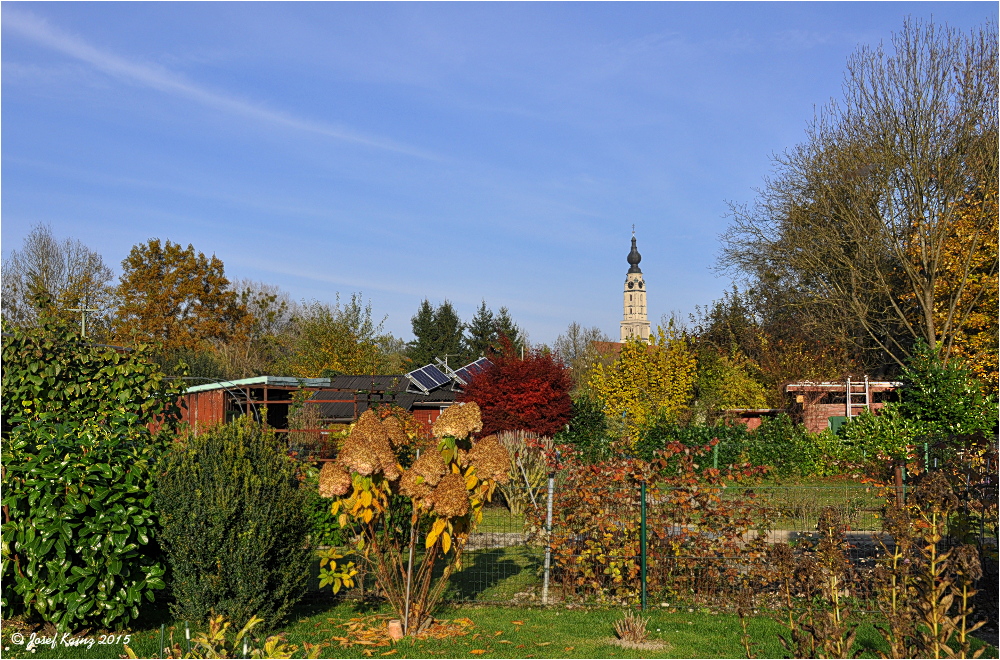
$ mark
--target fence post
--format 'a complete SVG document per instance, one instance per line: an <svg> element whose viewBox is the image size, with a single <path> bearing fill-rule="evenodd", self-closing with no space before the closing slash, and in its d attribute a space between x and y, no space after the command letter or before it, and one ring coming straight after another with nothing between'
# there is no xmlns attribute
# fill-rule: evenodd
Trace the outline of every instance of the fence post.
<svg viewBox="0 0 1000 660"><path fill-rule="evenodd" d="M901 463L899 459L896 459L894 467L894 487L897 507L903 507L905 502L905 496L903 476Z"/></svg>
<svg viewBox="0 0 1000 660"><path fill-rule="evenodd" d="M647 533L646 529L647 523L646 498L646 482L640 484L640 564L641 586L641 610L646 612L647 606Z"/></svg>
<svg viewBox="0 0 1000 660"><path fill-rule="evenodd" d="M718 452L719 442L717 441L713 448L713 468L718 470Z"/></svg>
<svg viewBox="0 0 1000 660"><path fill-rule="evenodd" d="M550 576L551 558L551 539L553 508L554 480L554 474L550 473L548 478L547 493L546 536L546 547L544 561L543 588L542 593L542 605L548 605L548 597Z"/></svg>

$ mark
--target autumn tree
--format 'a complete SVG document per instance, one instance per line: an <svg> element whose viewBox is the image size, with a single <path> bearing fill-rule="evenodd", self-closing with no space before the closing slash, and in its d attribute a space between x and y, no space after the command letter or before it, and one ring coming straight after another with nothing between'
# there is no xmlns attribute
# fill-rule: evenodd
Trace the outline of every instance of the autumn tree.
<svg viewBox="0 0 1000 660"><path fill-rule="evenodd" d="M767 296L753 289L741 291L734 288L707 307L699 307L691 318L691 336L699 362L699 374L696 389L699 409L711 418L711 410L732 407L758 407L757 383L762 387L764 406L783 407L785 403L784 385L793 381L836 381L852 374L861 375L870 366L859 363L855 358L864 354L856 351L841 337L825 328L816 327L793 306L773 291Z"/></svg>
<svg viewBox="0 0 1000 660"><path fill-rule="evenodd" d="M767 406L766 389L759 378L755 378L759 372L758 366L737 351L726 354L704 349L697 353L697 375L695 391L696 402L694 406L701 421L714 421L720 413L728 409L749 408L763 408Z"/></svg>
<svg viewBox="0 0 1000 660"><path fill-rule="evenodd" d="M294 313L286 341L286 358L278 363L285 374L302 377L326 377L342 374L385 374L392 368L381 348L385 341L381 322L374 322L370 303L364 304L360 294L353 294L347 303L341 304L339 296L333 305L315 301L301 305Z"/></svg>
<svg viewBox="0 0 1000 660"><path fill-rule="evenodd" d="M723 262L761 291L780 290L786 303L814 323L836 329L862 348L874 348L901 367L918 340L934 348L947 360L976 307L962 304L994 285L977 273L996 273L997 250L987 255L985 266L977 267L971 255L996 236L996 213L987 205L969 205L966 200L994 198L998 176L997 41L994 24L966 34L935 24L909 20L892 40L893 49L862 47L848 61L843 101L833 102L817 114L807 130L808 140L775 159L776 175L768 181L755 206L733 206L733 224L725 237ZM962 259L951 260L949 246L958 232L962 234Z"/></svg>
<svg viewBox="0 0 1000 660"><path fill-rule="evenodd" d="M998 236L1000 232L996 181L989 193L969 198L961 201L949 234L942 245L942 276L935 281L935 297L934 317L939 326L953 325L954 330L948 338L950 344L942 347L942 358L955 357L978 379L988 392L996 395L998 383L998 346L1000 339L997 320L1000 316L998 301ZM982 233L977 230L978 220L984 217L992 220L992 231ZM914 295L904 294L904 303L909 303Z"/></svg>
<svg viewBox="0 0 1000 660"><path fill-rule="evenodd" d="M407 345L407 355L416 367L434 363L434 358L462 358L465 354L463 345L464 335L464 326L450 301L446 300L435 309L426 298L421 304L416 315L411 319L412 329L415 339Z"/></svg>
<svg viewBox="0 0 1000 660"><path fill-rule="evenodd" d="M178 351L203 351L207 340L227 340L246 333L250 319L244 306L226 278L222 261L215 256L207 257L189 244L186 249L178 244L154 238L146 243L135 245L122 263L122 274L116 291L119 302L113 321L113 330L119 341L130 343L143 342L160 342L164 355L171 355Z"/></svg>
<svg viewBox="0 0 1000 660"><path fill-rule="evenodd" d="M601 354L597 349L595 342L608 343L611 339L598 327L585 327L574 321L569 324L565 333L559 335L555 341L553 347L555 351L570 368L573 381L573 395L583 394L585 389L589 374L595 363L601 358Z"/></svg>
<svg viewBox="0 0 1000 660"><path fill-rule="evenodd" d="M635 440L644 426L656 419L676 420L687 407L691 400L696 377L696 357L686 338L672 329L664 330L661 325L655 335L651 335L649 343L639 340L622 342L619 357L611 365L597 364L590 373L589 386L594 395L602 402L610 423Z"/></svg>
<svg viewBox="0 0 1000 660"><path fill-rule="evenodd" d="M570 419L572 408L569 392L571 381L568 370L555 354L534 350L526 350L523 355L509 340L503 338L503 352L490 357L493 366L475 375L458 399L477 403L482 413L483 435L507 431L522 430L549 437L563 429Z"/></svg>
<svg viewBox="0 0 1000 660"><path fill-rule="evenodd" d="M233 282L232 289L238 294L238 302L247 312L248 320L246 332L225 341L219 340L212 341L212 348L226 378L237 379L265 375L275 375L280 369L279 364L286 358L291 343L290 339L294 328L294 315L298 307L291 299L288 293L274 285L247 280Z"/></svg>
<svg viewBox="0 0 1000 660"><path fill-rule="evenodd" d="M15 250L3 261L2 276L2 311L4 319L12 325L27 326L36 324L43 307L49 317L80 319L82 309L95 310L86 314L88 336L101 335L107 330L107 319L113 305L112 271L105 265L101 256L76 239L57 240L48 225L38 224L28 234L20 250Z"/></svg>

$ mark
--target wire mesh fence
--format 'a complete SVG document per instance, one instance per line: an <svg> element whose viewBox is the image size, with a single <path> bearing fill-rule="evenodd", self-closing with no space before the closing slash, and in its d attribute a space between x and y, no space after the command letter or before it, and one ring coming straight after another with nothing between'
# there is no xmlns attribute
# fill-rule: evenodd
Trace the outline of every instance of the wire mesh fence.
<svg viewBox="0 0 1000 660"><path fill-rule="evenodd" d="M646 583L651 598L685 591L691 594L725 593L734 586L733 574L747 570L747 563L760 560L764 545L779 542L802 543L814 538L822 509L833 506L845 523L852 559L861 561L874 555L881 503L878 497L859 483L832 486L759 486L751 488L730 487L711 494L719 506L700 512L690 490L648 488L644 518L639 486L615 488L572 509L561 509L559 486L554 487L555 513L550 531L545 528L546 499L539 500L536 510L514 515L500 502L486 508L483 521L466 543L461 569L454 573L448 598L455 601L534 603L604 600L626 601L642 595L642 538L646 540ZM550 551L550 570L545 571L545 551Z"/></svg>
<svg viewBox="0 0 1000 660"><path fill-rule="evenodd" d="M833 515L843 531L845 553L855 575L868 575L893 540L882 532L885 495L861 483L847 481L817 485L764 485L715 487L701 483L669 488L650 485L644 491L637 483L605 484L590 490L574 488L556 476L550 492L536 486L519 493L513 485L484 509L483 519L465 543L460 565L452 574L444 599L453 602L544 605L573 603L639 604L645 595L652 602L726 602L757 576L768 573L768 547L784 542L805 551L817 543L820 516ZM996 553L996 522L977 538ZM518 506L510 506L505 499L521 498ZM360 582L373 589L373 579Z"/></svg>
<svg viewBox="0 0 1000 660"><path fill-rule="evenodd" d="M650 600L718 601L732 598L736 591L746 586L748 576L767 573L767 546L782 542L805 550L818 542L820 515L833 515L843 529L846 553L856 575L869 573L893 540L881 531L884 500L874 490L857 483L847 482L835 485L727 487L714 494L719 506L677 512L693 501L689 490L648 488L644 517L639 487L620 488L600 500L598 511L582 506L573 511L558 511L560 492L555 488L556 515L548 533L539 512L513 515L501 504L488 507L482 525L469 538L460 570L454 573L448 597L451 601L536 604L575 603L637 603L646 591ZM545 551L551 551L550 569L545 569ZM996 548L989 536L980 540Z"/></svg>

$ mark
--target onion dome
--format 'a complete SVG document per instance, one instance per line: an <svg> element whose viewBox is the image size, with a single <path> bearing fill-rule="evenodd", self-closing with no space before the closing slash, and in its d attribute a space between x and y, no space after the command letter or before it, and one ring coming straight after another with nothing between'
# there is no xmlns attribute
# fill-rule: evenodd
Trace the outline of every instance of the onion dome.
<svg viewBox="0 0 1000 660"><path fill-rule="evenodd" d="M632 240L631 250L627 258L627 260L630 266L628 273L641 273L641 270L638 265L641 260L641 256L637 249L635 236L633 234Z"/></svg>

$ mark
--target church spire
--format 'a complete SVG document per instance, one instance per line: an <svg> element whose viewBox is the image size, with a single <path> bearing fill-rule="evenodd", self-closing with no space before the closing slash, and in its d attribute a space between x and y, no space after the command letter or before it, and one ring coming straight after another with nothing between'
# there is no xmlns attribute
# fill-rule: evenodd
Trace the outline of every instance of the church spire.
<svg viewBox="0 0 1000 660"><path fill-rule="evenodd" d="M630 267L627 273L623 295L624 316L621 325L621 341L637 338L648 341L650 334L650 325L647 314L645 282L639 264L642 258L637 249L635 233L633 224L633 233L631 241L631 250L627 258Z"/></svg>

